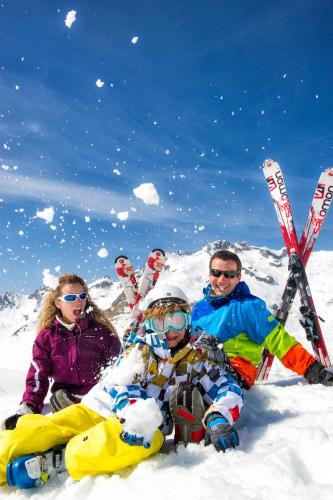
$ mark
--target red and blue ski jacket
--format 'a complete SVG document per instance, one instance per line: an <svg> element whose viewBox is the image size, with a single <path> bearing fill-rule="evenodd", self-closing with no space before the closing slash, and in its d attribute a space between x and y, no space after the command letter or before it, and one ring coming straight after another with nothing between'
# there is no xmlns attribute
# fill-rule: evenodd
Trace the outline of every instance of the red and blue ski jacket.
<svg viewBox="0 0 333 500"><path fill-rule="evenodd" d="M33 345L32 360L26 379L26 387L22 402L28 405L37 413L42 413L43 403L48 391L50 382L52 380L51 390L52 394L60 388L80 397L84 395L99 381L101 370L111 363L119 354L121 350L121 343L117 336L106 326L86 316L78 322L73 331L69 330L56 319L54 319L51 327L43 329L37 336Z"/></svg>
<svg viewBox="0 0 333 500"><path fill-rule="evenodd" d="M228 296L211 296L211 284L203 290L204 297L194 305L192 313L192 328L198 326L208 333L217 336L223 344L232 364L249 386L254 384L257 374L257 367L261 360L261 355L264 347L274 355L288 368L300 375L304 375L308 368L316 359L306 351L296 339L289 335L283 326L267 308L265 302L259 298L251 294L249 288L242 280Z"/></svg>

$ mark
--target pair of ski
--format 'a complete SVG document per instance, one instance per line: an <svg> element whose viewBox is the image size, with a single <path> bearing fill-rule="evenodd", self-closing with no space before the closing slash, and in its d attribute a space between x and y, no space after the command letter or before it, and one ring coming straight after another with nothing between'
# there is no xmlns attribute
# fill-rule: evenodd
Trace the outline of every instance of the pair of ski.
<svg viewBox="0 0 333 500"><path fill-rule="evenodd" d="M311 342L315 356L325 366L331 365L321 328L319 320L323 320L317 315L307 278L305 268L319 234L333 197L333 169L326 169L320 175L306 223L300 240L298 242L289 200L282 172L279 163L268 158L263 165L263 172L266 178L275 208L285 244L289 257L289 269L290 273L283 293L280 307L275 317L285 326L295 296L298 288L300 294L301 304L300 310L302 318L300 322L305 330L307 339ZM268 351L264 349L262 361L256 382L267 381L274 358Z"/></svg>
<svg viewBox="0 0 333 500"><path fill-rule="evenodd" d="M138 284L133 267L128 257L123 255L118 256L115 260L115 267L118 278L122 286L126 299L131 311L130 320L130 326L133 322L137 322L140 313L139 308L139 303L155 285L164 266L165 262L165 252L160 249L155 249L150 252L145 265L142 276L139 284Z"/></svg>

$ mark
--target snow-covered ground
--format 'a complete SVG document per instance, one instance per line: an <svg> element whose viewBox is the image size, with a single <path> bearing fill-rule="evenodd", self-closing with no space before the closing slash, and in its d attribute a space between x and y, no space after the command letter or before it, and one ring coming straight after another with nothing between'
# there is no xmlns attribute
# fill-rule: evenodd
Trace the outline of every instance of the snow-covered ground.
<svg viewBox="0 0 333 500"><path fill-rule="evenodd" d="M88 477L76 483L64 473L40 490L21 492L2 487L0 491L0 498L33 499L97 498L176 499L268 499L332 499L333 478L331 460L333 448L333 388L309 385L301 378L283 368L279 362L275 361L269 382L253 389L247 394L245 407L237 424L240 437L240 447L219 455L212 446L206 448L202 445L181 446L175 451L166 443L166 450L134 468L112 476ZM16 319L24 322L24 316L19 307L7 314L5 309L0 312L0 419L15 410L22 394L34 333L30 315L26 318L27 326L14 336ZM248 247L238 251L246 269L244 277L254 293L264 298L271 307L278 303L287 274L287 262L281 251L269 251ZM316 252L310 259L308 274L319 315L326 319L323 328L329 351L333 358L333 295L330 283L333 266L333 252ZM205 281L208 258L207 248L191 255L169 255L167 263L169 267L161 277L161 281L170 281L182 287L193 301L200 297L200 290ZM298 323L296 303L287 326L289 331L302 341L304 345L310 349L304 340L304 334ZM111 286L110 291L110 302L118 295ZM101 288L103 304L107 304L107 293ZM117 322L120 329L127 319L123 317ZM98 303L98 292L94 291L95 297Z"/></svg>

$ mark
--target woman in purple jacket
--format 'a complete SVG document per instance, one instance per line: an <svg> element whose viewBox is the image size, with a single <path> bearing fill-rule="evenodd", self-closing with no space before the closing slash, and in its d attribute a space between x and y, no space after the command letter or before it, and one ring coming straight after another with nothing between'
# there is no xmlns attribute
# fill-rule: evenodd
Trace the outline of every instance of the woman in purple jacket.
<svg viewBox="0 0 333 500"><path fill-rule="evenodd" d="M90 298L87 285L83 279L74 274L65 274L59 278L59 285L48 293L40 315L39 332L33 345L32 359L26 380L26 388L19 408L16 413L5 420L2 425L3 429L15 429L18 418L27 413L42 413L45 398L49 389L50 379L52 379L50 404L53 412L80 401L82 397L96 384L100 377L102 370L117 358L121 350L121 344L115 329L104 314Z"/></svg>

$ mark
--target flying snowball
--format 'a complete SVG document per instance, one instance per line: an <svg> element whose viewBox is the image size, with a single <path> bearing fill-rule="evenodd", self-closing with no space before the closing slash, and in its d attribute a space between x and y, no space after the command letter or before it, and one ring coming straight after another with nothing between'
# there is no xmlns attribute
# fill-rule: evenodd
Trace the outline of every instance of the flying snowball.
<svg viewBox="0 0 333 500"><path fill-rule="evenodd" d="M122 211L124 212L120 212L117 214L117 218L122 221L123 221L127 220L129 216L129 212L127 211Z"/></svg>
<svg viewBox="0 0 333 500"><path fill-rule="evenodd" d="M100 88L102 88L104 85L104 81L102 81L102 80L98 78L96 82L96 86Z"/></svg>
<svg viewBox="0 0 333 500"><path fill-rule="evenodd" d="M138 41L139 39L139 37L138 36L134 36L131 40L131 43L135 45Z"/></svg>
<svg viewBox="0 0 333 500"><path fill-rule="evenodd" d="M54 208L52 207L48 207L43 210L39 211L38 209L34 218L40 218L44 220L48 224L50 224L53 220L55 213Z"/></svg>
<svg viewBox="0 0 333 500"><path fill-rule="evenodd" d="M98 257L103 258L109 257L108 256L108 250L104 247L102 247L97 253Z"/></svg>
<svg viewBox="0 0 333 500"><path fill-rule="evenodd" d="M68 12L66 17L65 22L66 27L71 28L72 24L76 21L76 16L77 12L78 11L72 10Z"/></svg>
<svg viewBox="0 0 333 500"><path fill-rule="evenodd" d="M133 193L137 198L142 200L146 205L159 205L160 199L159 195L153 183L142 183L137 187L133 189Z"/></svg>

